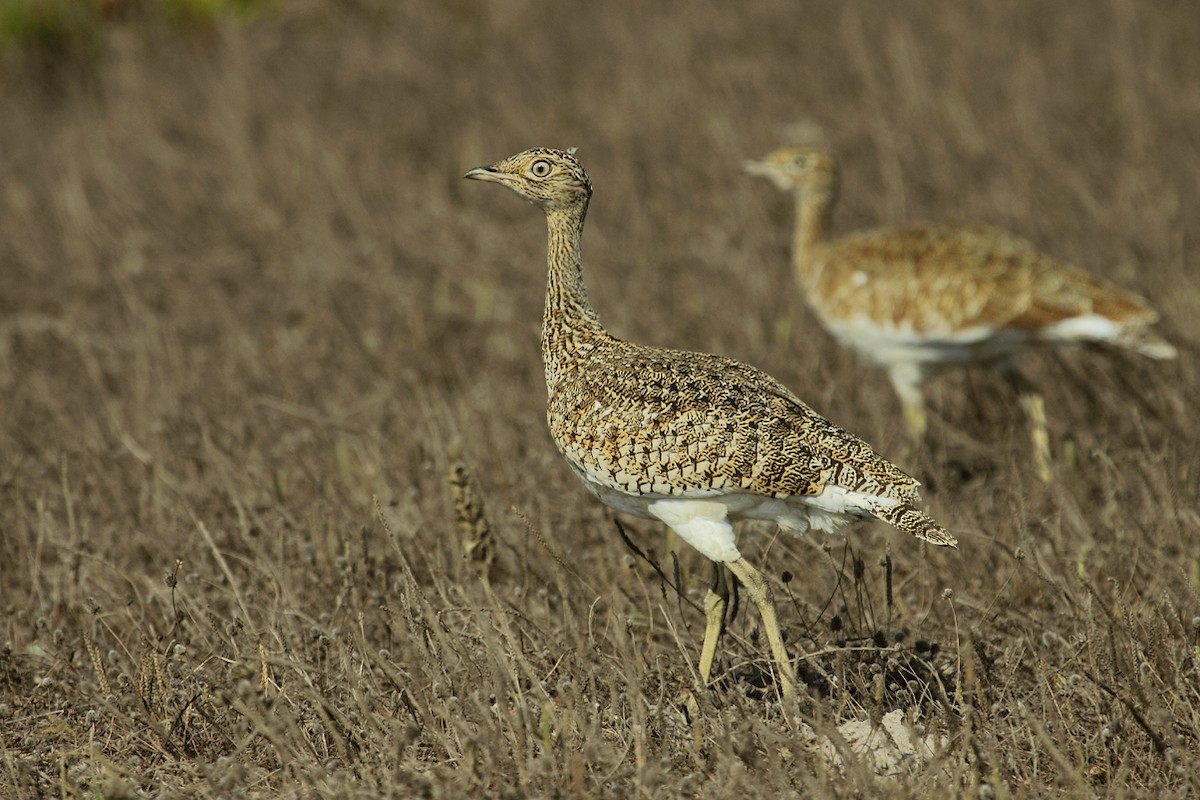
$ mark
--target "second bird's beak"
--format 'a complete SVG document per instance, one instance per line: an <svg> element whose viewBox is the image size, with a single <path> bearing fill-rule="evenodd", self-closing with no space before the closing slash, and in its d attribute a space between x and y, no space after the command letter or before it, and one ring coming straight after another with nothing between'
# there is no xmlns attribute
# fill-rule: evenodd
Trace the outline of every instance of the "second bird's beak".
<svg viewBox="0 0 1200 800"><path fill-rule="evenodd" d="M762 175L767 172L768 167L764 162L748 159L742 162L742 171L751 175Z"/></svg>

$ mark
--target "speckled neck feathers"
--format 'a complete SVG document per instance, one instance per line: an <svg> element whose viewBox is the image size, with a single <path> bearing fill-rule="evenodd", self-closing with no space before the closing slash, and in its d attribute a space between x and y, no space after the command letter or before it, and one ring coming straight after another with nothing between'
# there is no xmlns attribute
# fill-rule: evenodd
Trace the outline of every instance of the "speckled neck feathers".
<svg viewBox="0 0 1200 800"><path fill-rule="evenodd" d="M795 225L793 231L793 261L797 279L806 292L820 283L823 265L818 256L818 251L826 241L836 197L834 193L821 193L797 192L795 199Z"/></svg>
<svg viewBox="0 0 1200 800"><path fill-rule="evenodd" d="M548 229L548 279L541 340L544 367L548 388L552 387L566 371L571 360L587 355L601 342L611 340L590 304L582 270L581 242L588 201L586 196L575 205L545 209Z"/></svg>

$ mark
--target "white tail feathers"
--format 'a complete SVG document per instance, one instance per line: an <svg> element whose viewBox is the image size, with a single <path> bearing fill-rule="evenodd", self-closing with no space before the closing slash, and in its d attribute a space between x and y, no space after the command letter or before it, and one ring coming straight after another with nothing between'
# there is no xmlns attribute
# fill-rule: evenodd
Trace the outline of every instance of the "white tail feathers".
<svg viewBox="0 0 1200 800"><path fill-rule="evenodd" d="M1116 339L1116 343L1151 358L1164 360L1177 358L1178 353L1177 348L1164 339L1145 330L1138 329L1127 331Z"/></svg>

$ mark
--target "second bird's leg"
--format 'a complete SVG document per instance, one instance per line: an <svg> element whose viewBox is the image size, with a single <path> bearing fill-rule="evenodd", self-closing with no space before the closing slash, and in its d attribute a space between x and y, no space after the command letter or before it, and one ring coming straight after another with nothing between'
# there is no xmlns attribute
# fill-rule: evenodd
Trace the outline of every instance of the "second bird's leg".
<svg viewBox="0 0 1200 800"><path fill-rule="evenodd" d="M910 445L915 449L919 448L927 427L927 416L923 403L916 403L910 404L906 403L903 407L903 412Z"/></svg>
<svg viewBox="0 0 1200 800"><path fill-rule="evenodd" d="M1044 398L1030 381L1023 376L1012 363L1002 365L1004 372L1019 397L1020 404L1029 422L1034 464L1037 476L1045 483L1049 483L1052 477L1050 444Z"/></svg>
<svg viewBox="0 0 1200 800"><path fill-rule="evenodd" d="M751 599L759 611L772 654L777 666L780 689L785 700L795 699L796 693L792 665L784 644L772 601L770 589L761 573L742 557L724 564L745 587Z"/></svg>
<svg viewBox="0 0 1200 800"><path fill-rule="evenodd" d="M1049 483L1052 477L1049 438L1044 398L1041 394L1031 391L1026 391L1021 394L1020 403L1029 421L1030 427L1030 435L1034 453L1034 461L1037 474L1044 483Z"/></svg>
<svg viewBox="0 0 1200 800"><path fill-rule="evenodd" d="M712 580L704 598L704 607L706 618L706 626L699 666L702 685L706 687L710 679L717 644L724 631L725 613L728 605L729 589L724 566L714 560Z"/></svg>
<svg viewBox="0 0 1200 800"><path fill-rule="evenodd" d="M912 448L912 455L920 450L927 427L927 415L924 402L923 389L924 374L920 366L911 362L892 365L888 370L888 375L901 402L908 438L908 446Z"/></svg>

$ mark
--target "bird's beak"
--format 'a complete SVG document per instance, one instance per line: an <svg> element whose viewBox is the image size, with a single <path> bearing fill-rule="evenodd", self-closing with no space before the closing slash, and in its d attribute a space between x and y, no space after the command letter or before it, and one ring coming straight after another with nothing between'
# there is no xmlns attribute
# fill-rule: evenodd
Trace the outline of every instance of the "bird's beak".
<svg viewBox="0 0 1200 800"><path fill-rule="evenodd" d="M503 182L503 175L498 170L491 166L480 166L470 170L463 176L467 179L479 180L498 183Z"/></svg>
<svg viewBox="0 0 1200 800"><path fill-rule="evenodd" d="M754 160L744 160L742 163L743 172L752 175L765 175L769 173L769 167L765 162Z"/></svg>

